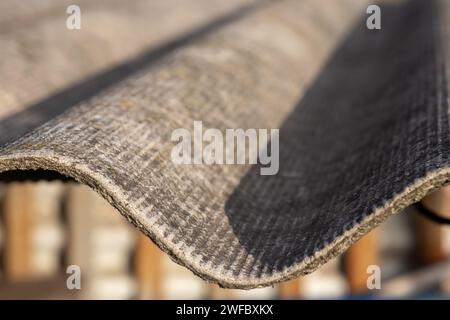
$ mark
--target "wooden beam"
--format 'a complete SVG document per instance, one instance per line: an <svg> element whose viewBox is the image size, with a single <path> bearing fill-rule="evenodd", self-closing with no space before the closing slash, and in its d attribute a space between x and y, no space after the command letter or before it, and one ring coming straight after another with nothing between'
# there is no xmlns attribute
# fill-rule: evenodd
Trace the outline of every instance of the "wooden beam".
<svg viewBox="0 0 450 320"><path fill-rule="evenodd" d="M367 280L369 275L367 271L368 266L373 265L380 265L380 251L379 247L380 237L378 229L374 229L363 237L349 248L344 255L344 260L345 272L351 293L356 294L360 294L365 292L368 290L367 285Z"/></svg>
<svg viewBox="0 0 450 320"><path fill-rule="evenodd" d="M33 278L33 270L31 262L32 246L31 239L32 217L32 207L31 184L27 183L12 183L6 186L3 208L5 217L4 265L5 269L5 278L11 281L16 281Z"/></svg>
<svg viewBox="0 0 450 320"><path fill-rule="evenodd" d="M279 291L278 289L279 298L284 299L292 299L299 298L301 294L301 280L302 279L298 278L297 279L293 279L279 284Z"/></svg>
<svg viewBox="0 0 450 320"><path fill-rule="evenodd" d="M91 242L93 227L92 209L93 205L91 198L91 190L83 185L71 183L66 186L66 198L65 209L67 216L67 228L68 234L65 265L78 265L83 272L82 283L84 297L89 297L90 292L89 281L92 274L92 262L90 258L92 253Z"/></svg>
<svg viewBox="0 0 450 320"><path fill-rule="evenodd" d="M142 299L164 299L164 294L162 286L164 280L163 263L163 254L159 248L147 237L143 234L139 233L135 256L135 271L140 289L139 297Z"/></svg>

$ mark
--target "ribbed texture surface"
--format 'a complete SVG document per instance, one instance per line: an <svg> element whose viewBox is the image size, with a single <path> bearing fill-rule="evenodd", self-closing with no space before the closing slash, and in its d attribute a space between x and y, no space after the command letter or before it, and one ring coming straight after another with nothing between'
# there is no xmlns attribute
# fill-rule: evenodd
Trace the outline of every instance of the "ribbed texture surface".
<svg viewBox="0 0 450 320"><path fill-rule="evenodd" d="M204 278L218 282L225 286L246 288L266 285L312 271L326 261L344 250L353 242L385 219L436 188L449 182L449 131L447 96L446 51L447 35L442 33L449 9L446 1L409 1L382 6L383 31L368 31L365 24L365 7L362 1L308 1L268 1L241 17L170 52L164 57L55 118L23 137L8 144L0 151L0 170L44 168L60 172L88 184L99 192L176 260ZM193 120L202 120L205 128L280 128L280 172L273 176L260 176L259 166L229 165L176 165L170 160L172 131L177 128L192 128ZM336 51L331 50L343 38ZM358 15L362 17L351 27Z"/></svg>

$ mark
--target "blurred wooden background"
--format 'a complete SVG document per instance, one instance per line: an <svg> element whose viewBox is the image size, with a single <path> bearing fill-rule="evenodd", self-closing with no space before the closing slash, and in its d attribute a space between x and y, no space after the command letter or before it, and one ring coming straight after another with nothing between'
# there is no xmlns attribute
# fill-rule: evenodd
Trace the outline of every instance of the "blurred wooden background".
<svg viewBox="0 0 450 320"><path fill-rule="evenodd" d="M37 182L17 182L0 185L0 299L24 298L53 299L195 299L199 298L216 299L250 298L255 299L277 298L286 299L309 298L344 298L353 295L365 296L371 294L399 295L418 294L425 292L444 295L450 292L450 267L447 260L450 249L450 228L435 224L415 214L410 207L409 214L402 214L391 219L381 227L371 232L355 244L344 254L310 275L271 287L246 291L222 289L195 276L188 270L175 264L148 239L137 231L103 199L86 186L70 183L41 181ZM66 286L66 268L70 265L78 265L81 269L82 290L69 290ZM377 292L367 289L368 265L379 265L382 271L382 289ZM448 193L444 197L431 197L423 203L441 212L449 212L450 197Z"/></svg>

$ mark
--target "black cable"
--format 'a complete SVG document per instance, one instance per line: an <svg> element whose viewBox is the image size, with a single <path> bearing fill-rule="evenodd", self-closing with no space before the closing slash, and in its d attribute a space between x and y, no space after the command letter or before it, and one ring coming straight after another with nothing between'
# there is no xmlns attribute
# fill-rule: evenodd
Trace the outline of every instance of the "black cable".
<svg viewBox="0 0 450 320"><path fill-rule="evenodd" d="M418 212L427 218L437 223L442 224L446 224L450 225L450 219L448 218L443 217L437 214L424 206L421 202L418 202L414 204L414 206Z"/></svg>

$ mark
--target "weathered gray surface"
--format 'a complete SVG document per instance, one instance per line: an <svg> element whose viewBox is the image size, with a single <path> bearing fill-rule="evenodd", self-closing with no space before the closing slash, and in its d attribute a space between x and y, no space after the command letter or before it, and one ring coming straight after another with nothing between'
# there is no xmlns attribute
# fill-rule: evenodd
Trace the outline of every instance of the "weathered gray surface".
<svg viewBox="0 0 450 320"><path fill-rule="evenodd" d="M99 192L176 260L204 278L231 287L247 288L266 285L309 272L345 249L353 242L385 219L449 180L448 159L449 142L446 74L445 70L447 37L437 23L446 21L449 9L446 2L426 1L409 1L383 6L383 32L369 32L363 19L352 26L358 16L364 17L365 7L363 1L269 1L242 16L172 50L123 79L55 118L43 121L43 125L20 139L14 139L15 121L0 122L4 146L0 152L0 172L15 169L47 169L61 172L89 185ZM174 165L170 159L172 130L180 127L191 128L193 120L202 120L205 127L216 128L280 128L280 172L274 176L260 176L258 166ZM345 40L333 51L340 38Z"/></svg>

